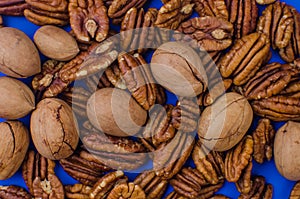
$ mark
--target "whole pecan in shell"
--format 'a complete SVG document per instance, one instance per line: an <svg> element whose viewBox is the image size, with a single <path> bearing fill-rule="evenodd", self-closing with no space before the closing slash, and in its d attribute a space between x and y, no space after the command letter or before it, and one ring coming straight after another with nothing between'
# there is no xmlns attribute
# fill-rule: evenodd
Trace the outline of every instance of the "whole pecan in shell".
<svg viewBox="0 0 300 199"><path fill-rule="evenodd" d="M65 194L66 198L71 199L89 199L89 195L92 189L92 187L80 184L75 184L73 185L68 185L64 186Z"/></svg>
<svg viewBox="0 0 300 199"><path fill-rule="evenodd" d="M73 31L77 39L84 42L88 42L94 38L98 43L102 41L107 37L109 29L109 20L107 14L107 10L102 0L70 0L68 7L70 19L70 24Z"/></svg>
<svg viewBox="0 0 300 199"><path fill-rule="evenodd" d="M31 199L32 197L24 188L13 185L9 185L11 186L0 186L0 198L3 199Z"/></svg>
<svg viewBox="0 0 300 199"><path fill-rule="evenodd" d="M253 184L250 192L246 194L242 194L237 198L240 199L258 199L262 198L267 199L272 199L273 193L273 188L271 184L266 184L265 178L260 176L258 176L253 179Z"/></svg>
<svg viewBox="0 0 300 199"><path fill-rule="evenodd" d="M225 0L229 14L229 22L231 22L234 26L234 37L238 39L239 39L255 31L258 14L258 8L256 4L255 0Z"/></svg>
<svg viewBox="0 0 300 199"><path fill-rule="evenodd" d="M300 188L300 185L299 180L294 186L290 194L289 199L299 199L300 195L300 190L299 192Z"/></svg>
<svg viewBox="0 0 300 199"><path fill-rule="evenodd" d="M7 15L22 16L25 9L29 8L29 5L24 1L26 0L2 0L0 3L0 14Z"/></svg>
<svg viewBox="0 0 300 199"><path fill-rule="evenodd" d="M55 162L49 159L47 159L39 154L33 151L29 151L26 159L23 164L22 170L22 174L25 182L31 194L36 198L40 198L44 199L51 198L64 199L64 189L62 184L59 179L54 172Z"/></svg>
<svg viewBox="0 0 300 199"><path fill-rule="evenodd" d="M195 5L195 9L197 13L198 13L200 17L210 16L220 18L227 20L228 20L229 15L225 2L225 0L192 0L192 1Z"/></svg>

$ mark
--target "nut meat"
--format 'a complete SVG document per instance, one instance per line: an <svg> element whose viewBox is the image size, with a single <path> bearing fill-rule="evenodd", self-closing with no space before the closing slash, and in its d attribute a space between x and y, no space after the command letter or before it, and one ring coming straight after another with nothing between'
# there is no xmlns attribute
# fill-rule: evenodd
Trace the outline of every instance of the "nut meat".
<svg viewBox="0 0 300 199"><path fill-rule="evenodd" d="M26 0L2 0L0 3L0 14L6 15L21 16L22 16L25 9L29 8L29 5L24 1Z"/></svg>
<svg viewBox="0 0 300 199"><path fill-rule="evenodd" d="M225 0L194 0L192 1L195 5L195 9L196 11L200 16L201 17L210 16L225 19L223 20L228 20L229 14L226 7Z"/></svg>
<svg viewBox="0 0 300 199"><path fill-rule="evenodd" d="M9 186L0 186L0 198L5 199L32 199L32 196L23 188L17 186L11 185Z"/></svg>

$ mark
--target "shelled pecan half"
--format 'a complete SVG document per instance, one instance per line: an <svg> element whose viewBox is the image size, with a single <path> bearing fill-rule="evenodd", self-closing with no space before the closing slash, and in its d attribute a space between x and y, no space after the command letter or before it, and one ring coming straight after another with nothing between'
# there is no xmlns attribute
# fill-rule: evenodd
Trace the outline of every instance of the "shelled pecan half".
<svg viewBox="0 0 300 199"><path fill-rule="evenodd" d="M300 185L299 180L294 186L290 194L289 199L299 199L300 197L300 190L299 192L300 188Z"/></svg>
<svg viewBox="0 0 300 199"><path fill-rule="evenodd" d="M146 195L145 193L140 186L135 184L131 182L128 183L126 179L122 179L118 181L114 187L110 192L107 197L107 199L121 199L119 198L126 199L146 199Z"/></svg>
<svg viewBox="0 0 300 199"><path fill-rule="evenodd" d="M161 199L166 190L167 189L168 181L161 178L156 175L155 171L151 170L146 170L137 176L134 181L134 184L139 185L144 191L147 197L147 199Z"/></svg>
<svg viewBox="0 0 300 199"><path fill-rule="evenodd" d="M258 199L262 198L267 199L272 199L273 193L273 188L271 184L266 184L265 178L261 176L260 176L253 178L253 184L250 192L246 194L242 194L237 198L240 199Z"/></svg>
<svg viewBox="0 0 300 199"><path fill-rule="evenodd" d="M270 43L268 38L265 34L255 33L251 34L243 37L235 42L233 46L220 60L217 64L220 70L221 75L225 78L232 77L233 79L233 84L239 86L247 83L249 79L253 77L260 67L268 61L270 53Z"/></svg>
<svg viewBox="0 0 300 199"><path fill-rule="evenodd" d="M155 104L156 100L157 88L149 66L142 56L138 54L131 55L127 53L121 53L118 58L119 67L123 79L128 89L132 94L133 98L146 110L148 110Z"/></svg>
<svg viewBox="0 0 300 199"><path fill-rule="evenodd" d="M36 198L51 198L64 199L64 189L62 184L59 179L54 172L55 162L49 159L44 158L40 154L35 152L31 150L28 152L27 157L24 162L22 168L22 174L25 182L28 188L30 193Z"/></svg>
<svg viewBox="0 0 300 199"><path fill-rule="evenodd" d="M23 188L18 186L12 185L8 186L0 186L0 198L3 199L30 199L33 197Z"/></svg>
<svg viewBox="0 0 300 199"><path fill-rule="evenodd" d="M225 177L227 181L232 182L237 182L240 178L244 169L247 168L248 165L252 158L251 159L253 152L253 140L252 136L248 135L243 138L243 139L239 144L234 147L234 148L227 152L225 160Z"/></svg>
<svg viewBox="0 0 300 199"><path fill-rule="evenodd" d="M216 194L218 195L215 195L208 199L231 199L226 196L220 194Z"/></svg>
<svg viewBox="0 0 300 199"><path fill-rule="evenodd" d="M197 47L201 50L208 51L208 52L213 51L219 51L223 50L227 48L231 45L232 41L233 29L233 25L228 21L221 18L208 16L204 17L198 17L190 19L182 23L177 30L179 33L175 33L174 38L177 40L182 40L187 42L191 39L193 43L197 43Z"/></svg>
<svg viewBox="0 0 300 199"><path fill-rule="evenodd" d="M1 14L0 17L0 28L3 27L3 20Z"/></svg>
<svg viewBox="0 0 300 199"><path fill-rule="evenodd" d="M256 0L257 3L261 5L265 5L274 3L276 0Z"/></svg>
<svg viewBox="0 0 300 199"><path fill-rule="evenodd" d="M193 169L189 167L187 168L183 168L180 173L176 174L174 178L170 180L170 183L173 187L176 193L177 193L185 198L208 198L212 196L218 189L222 187L224 180L221 181L216 184L211 184L205 180L205 178L197 169Z"/></svg>
<svg viewBox="0 0 300 199"><path fill-rule="evenodd" d="M139 9L148 1L146 0L113 0L108 10L108 16L113 19L113 23L116 24L120 23L123 19L125 15L131 8L136 7L134 8Z"/></svg>
<svg viewBox="0 0 300 199"><path fill-rule="evenodd" d="M269 161L270 161L273 155L273 146L275 135L275 131L269 119L264 118L259 120L258 125L252 134L254 142L254 146L253 147L254 149L253 156L256 161L257 162L261 164L263 163L265 159Z"/></svg>
<svg viewBox="0 0 300 199"><path fill-rule="evenodd" d="M201 17L210 16L225 19L223 20L228 20L229 15L225 2L225 0L192 0L192 1L195 5L195 10L199 15Z"/></svg>
<svg viewBox="0 0 300 199"><path fill-rule="evenodd" d="M65 159L60 160L60 163L64 170L72 177L80 182L84 185L92 186L97 182L100 177L104 175L104 171L105 172L112 170L98 159L97 158L97 157L85 150L81 149L73 154L73 155Z"/></svg>
<svg viewBox="0 0 300 199"><path fill-rule="evenodd" d="M24 15L27 19L28 20L33 23L40 26L49 24L53 25L62 26L67 25L69 22L68 7L68 1L66 0L46 0L42 1L34 0L25 0L26 2L29 6L30 7L24 10Z"/></svg>
<svg viewBox="0 0 300 199"><path fill-rule="evenodd" d="M234 26L234 36L237 40L255 31L258 14L258 8L256 4L255 0L225 0L229 14L229 22L231 22Z"/></svg>
<svg viewBox="0 0 300 199"><path fill-rule="evenodd" d="M24 14L24 10L30 7L29 6L25 1L26 0L2 0L0 3L0 14L6 15L21 16Z"/></svg>
<svg viewBox="0 0 300 199"><path fill-rule="evenodd" d="M202 145L202 147L200 142L197 142L192 153L192 158L195 164L197 169L201 174L204 178L207 183L212 184L217 184L224 180L225 170L225 166L223 158L219 152L214 151L210 151Z"/></svg>
<svg viewBox="0 0 300 199"><path fill-rule="evenodd" d="M68 7L69 14L70 18L70 24L73 31L76 37L79 41L88 42L94 39L98 42L102 41L107 37L109 29L109 20L107 14L107 9L104 4L102 0L70 0Z"/></svg>
<svg viewBox="0 0 300 199"><path fill-rule="evenodd" d="M86 185L80 184L76 184L72 185L68 185L64 186L65 194L66 198L69 199L89 199L89 195L92 189L92 187Z"/></svg>
<svg viewBox="0 0 300 199"><path fill-rule="evenodd" d="M237 188L238 191L243 194L246 194L250 192L252 187L252 183L251 174L253 166L252 159L253 158L251 158L247 166L243 171L240 177L236 183L235 184Z"/></svg>

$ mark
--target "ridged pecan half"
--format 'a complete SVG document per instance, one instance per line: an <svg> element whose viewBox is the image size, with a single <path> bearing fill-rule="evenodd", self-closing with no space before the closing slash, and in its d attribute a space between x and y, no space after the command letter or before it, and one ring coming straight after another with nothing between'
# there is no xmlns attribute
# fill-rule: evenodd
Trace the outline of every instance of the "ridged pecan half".
<svg viewBox="0 0 300 199"><path fill-rule="evenodd" d="M208 199L231 199L223 195L218 194L216 195L215 195L212 197Z"/></svg>
<svg viewBox="0 0 300 199"><path fill-rule="evenodd" d="M300 197L300 182L298 181L294 186L290 194L289 199L299 199Z"/></svg>
<svg viewBox="0 0 300 199"><path fill-rule="evenodd" d="M69 14L70 18L70 24L73 31L79 41L88 42L94 39L98 42L102 41L107 37L109 29L109 20L107 14L107 9L104 4L102 0L70 0L68 7Z"/></svg>
<svg viewBox="0 0 300 199"><path fill-rule="evenodd" d="M2 0L0 3L0 14L6 15L21 16L22 16L25 9L29 8L29 5L24 1L26 0Z"/></svg>
<svg viewBox="0 0 300 199"><path fill-rule="evenodd" d="M251 174L253 166L252 159L253 158L251 158L247 166L243 171L242 174L237 182L235 183L238 191L243 194L245 194L249 193L252 187L252 183Z"/></svg>
<svg viewBox="0 0 300 199"><path fill-rule="evenodd" d="M173 30L177 29L181 22L188 18L192 13L193 11L194 4L191 3L191 0L170 0L164 5L159 10L157 18L155 22L155 26L160 28L164 28Z"/></svg>
<svg viewBox="0 0 300 199"><path fill-rule="evenodd" d="M233 25L228 21L221 18L207 16L205 17L198 17L190 19L182 23L177 30L181 33L173 35L177 41L178 40L188 41L192 39L192 42L196 42L200 50L211 51L220 51L225 49L229 47L232 43Z"/></svg>
<svg viewBox="0 0 300 199"><path fill-rule="evenodd" d="M155 83L154 84L154 79L147 63L141 55L137 54L131 55L127 53L123 53L118 56L119 67L121 72L122 78L123 78L128 89L132 94L133 98L146 110L148 110L155 104L157 91L157 87Z"/></svg>
<svg viewBox="0 0 300 199"><path fill-rule="evenodd" d="M210 16L225 19L223 20L228 20L229 15L228 12L225 2L225 0L192 0L192 1L195 5L195 9L197 13L198 13L200 17Z"/></svg>
<svg viewBox="0 0 300 199"><path fill-rule="evenodd" d="M180 195L184 196L184 198L208 198L212 196L218 189L222 187L224 181L221 181L217 184L211 184L205 180L205 178L197 169L193 169L189 167L187 168L183 168L180 173L176 174L174 178L170 180L170 183L173 187L176 193Z"/></svg>
<svg viewBox="0 0 300 199"><path fill-rule="evenodd" d="M258 8L256 4L255 0L225 0L226 2L227 8L229 12L229 22L231 22L234 26L234 38L239 39L246 35L247 35L255 31L258 14Z"/></svg>
<svg viewBox="0 0 300 199"><path fill-rule="evenodd" d="M202 147L200 142L197 142L192 153L192 158L195 164L197 169L201 174L204 177L205 181L211 184L217 184L223 181L225 173L225 167L223 158L219 152L214 151L210 151L203 146Z"/></svg>
<svg viewBox="0 0 300 199"><path fill-rule="evenodd" d="M51 198L64 199L64 189L62 184L59 179L54 172L55 162L49 159L44 158L39 154L33 151L29 151L25 160L22 167L22 174L25 182L31 194L36 198L44 198L42 199Z"/></svg>
<svg viewBox="0 0 300 199"><path fill-rule="evenodd" d="M168 181L163 179L162 178L157 176L153 170L149 170L143 172L136 177L134 181L134 184L139 185L144 191L147 197L147 199L161 199L164 194L166 190L168 183Z"/></svg>
<svg viewBox="0 0 300 199"><path fill-rule="evenodd" d="M106 166L93 155L87 151L85 150L79 150L71 156L65 159L60 160L60 163L64 170L72 177L80 182L85 185L93 186L104 173L112 169L107 166Z"/></svg>
<svg viewBox="0 0 300 199"><path fill-rule="evenodd" d="M256 0L257 3L261 5L265 5L274 3L276 0Z"/></svg>
<svg viewBox="0 0 300 199"><path fill-rule="evenodd" d="M3 199L31 199L32 197L24 188L13 185L9 185L11 186L0 186L0 198Z"/></svg>
<svg viewBox="0 0 300 199"><path fill-rule="evenodd" d="M93 154L95 158L104 163L108 166L115 169L123 169L130 170L138 168L142 165L147 161L147 157L146 150L142 144L136 141L131 140L128 138L122 138L106 135L100 132L90 132L88 133L83 133L82 141L86 149Z"/></svg>
<svg viewBox="0 0 300 199"><path fill-rule="evenodd" d="M233 84L239 86L245 84L250 78L254 76L261 66L268 61L269 57L270 49L270 45L268 37L264 34L256 33L251 34L243 37L235 42L233 46L220 60L217 64L220 70L221 75L225 78L232 77L233 79Z"/></svg>
<svg viewBox="0 0 300 199"><path fill-rule="evenodd" d="M246 194L242 194L237 198L240 199L258 199L262 198L267 199L272 199L273 192L273 188L271 184L266 184L265 178L260 176L253 178L253 182L252 187L250 192Z"/></svg>
<svg viewBox="0 0 300 199"><path fill-rule="evenodd" d="M134 7L137 9L141 8L147 1L148 0L113 0L108 10L108 16L113 19L113 23L116 24L120 23L123 19L125 15L130 9Z"/></svg>
<svg viewBox="0 0 300 199"><path fill-rule="evenodd" d="M89 199L89 195L92 189L92 187L80 184L75 184L73 185L68 185L64 186L65 194L66 198L71 199Z"/></svg>
<svg viewBox="0 0 300 199"><path fill-rule="evenodd" d="M247 168L248 165L251 160L251 159L253 152L253 140L252 136L248 135L243 138L243 139L239 144L234 147L234 148L227 152L225 160L225 178L230 182L237 182L240 178L244 169Z"/></svg>
<svg viewBox="0 0 300 199"><path fill-rule="evenodd" d="M40 26L49 24L53 25L62 26L67 25L69 22L68 7L68 1L66 0L46 0L42 1L36 0L25 0L26 2L29 6L29 8L24 10L24 16L31 22L35 24Z"/></svg>
<svg viewBox="0 0 300 199"><path fill-rule="evenodd" d="M135 184L131 182L128 183L126 179L122 179L118 181L114 187L110 192L107 197L107 199L146 199L146 195L145 193L140 186Z"/></svg>
<svg viewBox="0 0 300 199"><path fill-rule="evenodd" d="M273 155L273 146L275 134L275 131L269 119L264 118L259 120L258 125L255 130L252 134L254 142L254 151L253 156L256 161L257 162L261 164L263 163L265 159L268 161L270 161Z"/></svg>

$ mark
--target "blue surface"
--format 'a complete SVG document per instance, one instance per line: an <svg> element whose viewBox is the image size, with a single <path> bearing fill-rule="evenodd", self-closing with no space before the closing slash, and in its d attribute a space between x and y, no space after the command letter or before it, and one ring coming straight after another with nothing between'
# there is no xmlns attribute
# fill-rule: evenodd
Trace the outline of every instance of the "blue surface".
<svg viewBox="0 0 300 199"><path fill-rule="evenodd" d="M280 175L276 169L275 165L273 160L271 161L260 165L254 162L253 170L252 173L256 175L261 175L265 177L268 183L272 184L274 188L274 192L273 199L289 199L289 194L295 182L287 180ZM28 21L23 17L3 16L4 26L14 27L19 29L24 32L32 39L34 33L39 27L33 24ZM27 188L23 180L21 174L20 169L14 176L9 179L0 181L0 185L10 185L12 184L21 186ZM233 199L238 197L239 193L236 189L234 184L226 182L222 189L217 193L221 193ZM66 174L58 164L55 170L58 176L63 184L73 184L77 182ZM153 0L146 4L145 8L154 7L159 8L163 4L158 0ZM299 0L283 0L288 4L294 6L300 12L300 4ZM284 63L279 57L277 52L272 51L273 55L270 63L275 61L279 62ZM168 103L175 104L176 102L176 96L168 92ZM19 119L23 122L29 127L29 116ZM138 173L128 173L129 179L133 180ZM251 132L256 126L258 118L256 118L249 132ZM25 80L21 80L29 85L31 81L31 77ZM276 130L283 124L281 123L274 123ZM188 160L187 165L193 166L192 160ZM264 6L259 6L261 14L262 9L263 11ZM42 62L47 59L42 55ZM167 193L171 192L172 188L169 188ZM71 28L65 27L67 31ZM32 144L31 144L30 148L34 148ZM4 76L1 74L0 72L0 76ZM0 117L0 121L4 121L1 119ZM149 60L149 56L147 59Z"/></svg>

